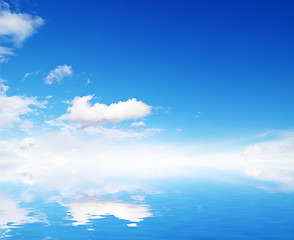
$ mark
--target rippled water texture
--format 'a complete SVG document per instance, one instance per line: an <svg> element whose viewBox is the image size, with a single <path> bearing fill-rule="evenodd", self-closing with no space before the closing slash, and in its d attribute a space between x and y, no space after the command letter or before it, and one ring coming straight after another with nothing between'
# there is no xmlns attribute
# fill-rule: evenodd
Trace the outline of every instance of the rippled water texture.
<svg viewBox="0 0 294 240"><path fill-rule="evenodd" d="M254 181L247 178L239 179L225 182L193 180L186 181L178 179L140 182L141 187L110 193L104 192L101 186L84 186L77 190L69 188L67 192L51 191L21 185L5 184L1 185L0 225L1 229L1 237L5 239L294 239L294 194L289 191L283 191L276 185L259 181Z"/></svg>

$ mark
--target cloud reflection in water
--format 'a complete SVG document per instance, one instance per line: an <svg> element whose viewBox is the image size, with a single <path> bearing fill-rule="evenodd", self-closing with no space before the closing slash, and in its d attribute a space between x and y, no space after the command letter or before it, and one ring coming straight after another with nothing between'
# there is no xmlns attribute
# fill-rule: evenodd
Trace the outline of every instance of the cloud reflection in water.
<svg viewBox="0 0 294 240"><path fill-rule="evenodd" d="M46 222L46 218L43 216L39 214L34 214L32 209L30 209L24 208L19 206L20 202L10 196L4 195L5 194L0 194L0 232L0 236L1 238L7 236L11 229L16 228L22 226L26 224L40 222Z"/></svg>
<svg viewBox="0 0 294 240"><path fill-rule="evenodd" d="M127 203L123 202L108 201L102 200L98 198L91 197L78 198L80 199L71 200L70 203L64 204L62 205L68 209L67 212L70 216L70 218L73 222L72 224L76 226L79 225L89 224L91 219L96 219L105 218L105 216L113 215L114 217L134 223L142 222L146 217L152 217L152 213L150 211L149 206L140 204ZM130 222L126 225L131 224Z"/></svg>

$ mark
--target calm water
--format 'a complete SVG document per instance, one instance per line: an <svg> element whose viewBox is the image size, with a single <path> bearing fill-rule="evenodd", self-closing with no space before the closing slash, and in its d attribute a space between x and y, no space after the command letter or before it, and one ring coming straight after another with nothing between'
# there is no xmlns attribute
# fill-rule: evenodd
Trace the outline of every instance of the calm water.
<svg viewBox="0 0 294 240"><path fill-rule="evenodd" d="M1 184L0 226L1 230L1 237L5 239L132 239L294 239L294 194L290 191L282 190L279 186L269 183L247 179L228 182L224 182L193 180L166 180L162 179L157 181L145 181L140 187L114 192L102 190L93 186L82 186L77 190L72 189L64 192L10 184Z"/></svg>

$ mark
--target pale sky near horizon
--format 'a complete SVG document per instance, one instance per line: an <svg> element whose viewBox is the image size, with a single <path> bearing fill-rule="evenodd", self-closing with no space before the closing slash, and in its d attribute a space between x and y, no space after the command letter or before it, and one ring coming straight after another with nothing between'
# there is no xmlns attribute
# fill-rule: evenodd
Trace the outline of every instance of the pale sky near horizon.
<svg viewBox="0 0 294 240"><path fill-rule="evenodd" d="M35 179L43 179L37 172L44 166L37 159L47 159L46 166L62 167L70 174L73 168L80 170L83 177L99 155L106 169L108 159L115 161L121 157L126 161L122 172L149 176L152 172L159 176L170 175L169 168L196 166L240 170L249 176L291 184L294 167L292 160L294 153L293 119L294 115L293 72L293 15L294 5L292 1L85 1L20 1L2 1L0 3L0 136L0 152L3 166L16 165L18 170L7 175L4 179L17 176L25 183L33 184ZM276 170L277 166L289 172L285 175ZM83 164L78 161L86 155L88 160ZM118 162L119 168L110 170L118 174L121 166ZM70 163L71 167L63 167Z"/></svg>

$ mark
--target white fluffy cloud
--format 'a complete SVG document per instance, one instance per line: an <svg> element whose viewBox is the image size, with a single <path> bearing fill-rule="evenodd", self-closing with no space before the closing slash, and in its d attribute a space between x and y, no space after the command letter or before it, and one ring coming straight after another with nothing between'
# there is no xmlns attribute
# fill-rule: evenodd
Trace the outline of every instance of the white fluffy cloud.
<svg viewBox="0 0 294 240"><path fill-rule="evenodd" d="M10 97L6 95L6 91L9 90L7 86L3 84L0 84L0 128L8 128L13 127L14 124L21 121L21 116L30 113L34 111L33 106L38 107L45 107L43 103L37 101L34 97L12 96Z"/></svg>
<svg viewBox="0 0 294 240"><path fill-rule="evenodd" d="M14 13L8 10L2 10L0 13L0 36L5 36L10 37L10 40L17 44L20 44L30 36L33 34L37 27L41 26L43 24L44 20L40 17L35 17L28 14L18 13Z"/></svg>
<svg viewBox="0 0 294 240"><path fill-rule="evenodd" d="M0 127L4 128L8 128L13 126L15 122L20 122L20 116L29 113L33 111L34 110L28 106L32 105L36 105L37 104L35 99L16 96L9 97L5 96L0 96Z"/></svg>
<svg viewBox="0 0 294 240"><path fill-rule="evenodd" d="M50 71L50 72L44 79L46 84L51 84L56 81L57 83L61 83L65 77L70 76L72 75L73 71L72 72L72 67L68 65L60 65L62 66L57 66L54 70Z"/></svg>
<svg viewBox="0 0 294 240"><path fill-rule="evenodd" d="M68 113L60 117L59 120L67 120L74 124L79 125L77 126L82 127L93 126L99 124L112 122L113 123L120 122L126 120L135 120L146 116L151 113L151 106L149 106L143 102L138 100L134 98L128 100L124 102L120 100L118 103L114 103L108 106L100 103L95 103L93 106L90 102L94 96L89 96L79 97L75 97L72 102L72 106L67 109Z"/></svg>
<svg viewBox="0 0 294 240"><path fill-rule="evenodd" d="M23 13L15 13L10 10L8 4L0 4L0 37L2 40L2 45L4 41L9 44L13 44L15 46L20 47L24 41L34 33L38 27L40 27L45 21L40 17L27 14ZM0 60L3 61L6 55L13 55L13 49L9 47L5 46L0 46Z"/></svg>

